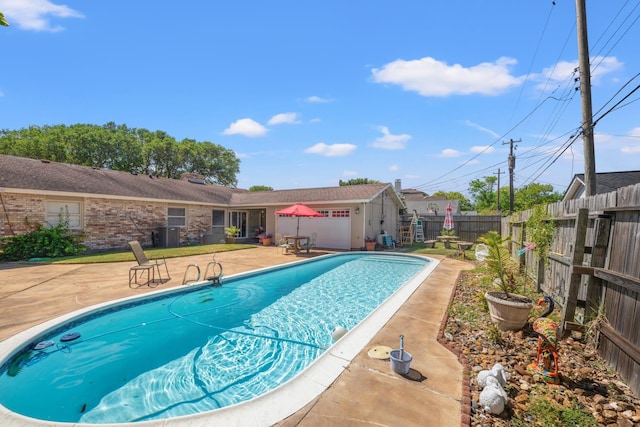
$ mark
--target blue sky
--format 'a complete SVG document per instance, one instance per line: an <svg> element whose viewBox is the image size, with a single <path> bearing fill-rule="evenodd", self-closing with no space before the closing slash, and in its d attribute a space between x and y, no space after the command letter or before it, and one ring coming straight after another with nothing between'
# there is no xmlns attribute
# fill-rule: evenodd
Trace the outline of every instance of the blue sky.
<svg viewBox="0 0 640 427"><path fill-rule="evenodd" d="M510 138L516 141L515 187L535 182L554 184L555 190L563 193L573 175L584 171L582 138L574 139L582 119L576 70L578 57L574 0L552 0L440 1L325 0L321 1L120 1L0 0L0 9L12 26L0 28L0 129L17 129L30 126L84 123L101 125L111 121L131 127L165 131L178 140L187 138L219 144L234 151L241 160L238 186L267 185L277 189L335 186L340 179L369 178L389 183L401 178L403 188L415 188L431 193L439 190L467 192L469 181L501 172L501 187L508 184L507 159ZM587 1L587 13L592 71L592 90L597 172L640 169L640 99L639 81L640 1Z"/></svg>

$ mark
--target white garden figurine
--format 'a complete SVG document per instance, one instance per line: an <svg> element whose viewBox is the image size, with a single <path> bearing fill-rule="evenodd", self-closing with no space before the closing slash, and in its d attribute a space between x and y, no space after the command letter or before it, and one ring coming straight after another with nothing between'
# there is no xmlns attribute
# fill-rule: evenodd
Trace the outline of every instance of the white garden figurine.
<svg viewBox="0 0 640 427"><path fill-rule="evenodd" d="M477 379L477 383L481 389L486 386L486 379L490 376L495 377L498 381L501 387L505 387L508 379L511 376L505 371L504 366L497 362L490 370L483 370L478 373Z"/></svg>
<svg viewBox="0 0 640 427"><path fill-rule="evenodd" d="M500 385L497 378L489 375L486 379L486 384L479 396L479 405L487 412L497 415L503 412L508 401L508 397L506 393Z"/></svg>

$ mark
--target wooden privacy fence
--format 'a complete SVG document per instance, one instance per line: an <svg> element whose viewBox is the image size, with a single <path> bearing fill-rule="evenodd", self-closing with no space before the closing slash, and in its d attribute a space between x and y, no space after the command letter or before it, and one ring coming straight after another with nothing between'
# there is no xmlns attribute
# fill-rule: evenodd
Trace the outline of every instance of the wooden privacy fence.
<svg viewBox="0 0 640 427"><path fill-rule="evenodd" d="M502 235L510 235L512 240L512 255L518 259L525 270L536 278L539 290L553 298L562 307L561 332L595 326L598 333L598 352L621 375L636 394L640 394L640 300L640 183L605 194L548 205L547 212L555 227L555 234L546 266L532 251L518 257L517 250L528 245L526 223L532 211L520 212L502 221Z"/></svg>
<svg viewBox="0 0 640 427"><path fill-rule="evenodd" d="M500 231L502 217L498 215L485 216L479 215L454 215L453 217L455 234L463 241L474 242L481 236L489 231ZM445 215L417 215L422 222L425 240L434 240L440 235L444 225ZM412 215L403 215L402 222L407 224L411 222Z"/></svg>

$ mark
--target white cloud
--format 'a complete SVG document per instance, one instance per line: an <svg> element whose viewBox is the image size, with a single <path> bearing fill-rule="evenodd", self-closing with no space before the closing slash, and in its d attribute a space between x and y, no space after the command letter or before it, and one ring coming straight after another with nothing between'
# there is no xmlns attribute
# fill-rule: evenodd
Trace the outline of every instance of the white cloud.
<svg viewBox="0 0 640 427"><path fill-rule="evenodd" d="M389 171L394 172L399 170L399 166L395 164L389 167Z"/></svg>
<svg viewBox="0 0 640 427"><path fill-rule="evenodd" d="M471 152L476 153L481 153L490 154L494 152L494 148L491 146L472 146L470 150Z"/></svg>
<svg viewBox="0 0 640 427"><path fill-rule="evenodd" d="M383 136L376 139L373 144L373 147L378 148L390 150L395 150L404 149L407 143L411 138L411 136L407 134L395 135L390 134L388 128L383 126L378 129L383 133Z"/></svg>
<svg viewBox="0 0 640 427"><path fill-rule="evenodd" d="M622 147L621 152L627 154L640 154L640 145L635 145L637 146L628 146Z"/></svg>
<svg viewBox="0 0 640 427"><path fill-rule="evenodd" d="M579 78L578 65L578 60L574 61L561 61L551 67L544 68L541 74L537 75L532 75L533 79L541 81L537 86L538 89L547 89L553 91L557 87L564 87L570 77ZM622 68L624 64L618 61L616 57L608 57L596 56L591 59L592 68L591 81L592 85L598 85L606 75L618 70ZM579 85L579 81L573 82L577 88Z"/></svg>
<svg viewBox="0 0 640 427"><path fill-rule="evenodd" d="M269 130L259 123L249 118L243 118L245 119L240 119L231 124L228 128L223 131L223 135L232 135L236 134L243 135L249 137L255 137L264 136Z"/></svg>
<svg viewBox="0 0 640 427"><path fill-rule="evenodd" d="M344 171L342 175L346 177L355 176L359 175L358 174L358 172L354 171Z"/></svg>
<svg viewBox="0 0 640 427"><path fill-rule="evenodd" d="M444 149L440 154L438 157L447 158L452 158L461 156L463 154L459 151L454 149Z"/></svg>
<svg viewBox="0 0 640 427"><path fill-rule="evenodd" d="M50 21L52 17L63 18L84 18L83 14L70 8L65 5L56 5L47 0L0 0L0 8L10 24L16 23L19 28L27 30L56 32L65 29L59 25L52 25Z"/></svg>
<svg viewBox="0 0 640 427"><path fill-rule="evenodd" d="M301 122L297 118L297 113L293 113L282 113L274 115L268 122L269 125L288 124L298 124Z"/></svg>
<svg viewBox="0 0 640 427"><path fill-rule="evenodd" d="M459 64L450 65L430 57L425 57L420 59L407 61L399 60L386 64L381 68L372 70L374 81L380 83L388 83L400 85L404 90L416 92L423 96L431 96L444 97L452 95L466 95L473 94L496 95L500 94L512 87L520 85L524 78L512 76L509 72L509 67L518 63L515 59L503 57L492 63L487 62L466 68Z"/></svg>
<svg viewBox="0 0 640 427"><path fill-rule="evenodd" d="M352 144L336 144L328 145L324 143L318 143L313 146L306 149L304 153L313 154L318 154L327 157L334 157L345 156L350 154L358 148Z"/></svg>
<svg viewBox="0 0 640 427"><path fill-rule="evenodd" d="M330 99L318 97L319 96L311 96L307 98L306 97L306 101L310 103L327 103L331 101Z"/></svg>
<svg viewBox="0 0 640 427"><path fill-rule="evenodd" d="M491 130L477 124L468 120L467 119L464 123L468 126L489 134L495 138L499 138L500 136L495 132Z"/></svg>

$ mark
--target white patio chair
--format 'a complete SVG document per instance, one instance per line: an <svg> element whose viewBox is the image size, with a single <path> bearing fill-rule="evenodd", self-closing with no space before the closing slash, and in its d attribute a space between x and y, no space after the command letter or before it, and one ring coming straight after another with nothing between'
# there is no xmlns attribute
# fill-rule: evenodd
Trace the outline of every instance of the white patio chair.
<svg viewBox="0 0 640 427"><path fill-rule="evenodd" d="M317 233L313 232L315 233L311 233L306 243L305 244L301 244L300 247L302 249L306 249L306 252L309 253L310 249L316 247L316 243Z"/></svg>
<svg viewBox="0 0 640 427"><path fill-rule="evenodd" d="M286 254L290 251L295 250L294 249L293 245L287 242L280 233L276 233L276 245L279 250L283 252L280 253Z"/></svg>

